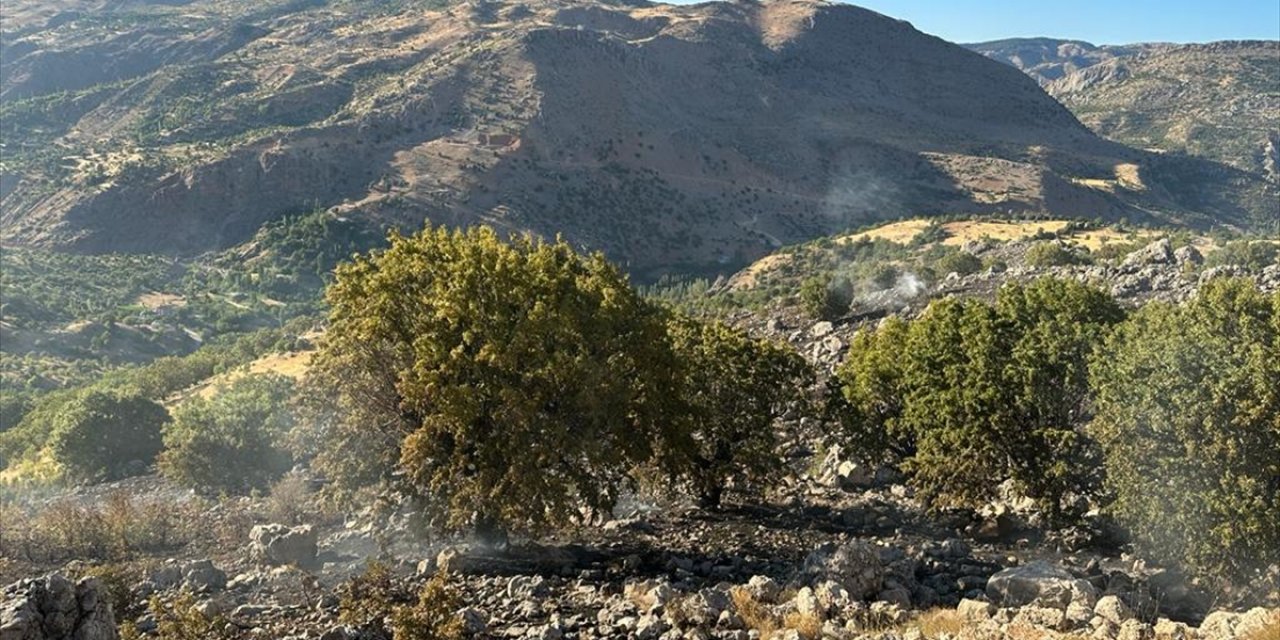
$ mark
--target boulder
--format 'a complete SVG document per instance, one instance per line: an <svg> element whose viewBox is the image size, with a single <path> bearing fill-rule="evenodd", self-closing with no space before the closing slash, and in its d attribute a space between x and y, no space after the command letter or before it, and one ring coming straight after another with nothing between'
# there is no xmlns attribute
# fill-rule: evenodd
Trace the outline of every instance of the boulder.
<svg viewBox="0 0 1280 640"><path fill-rule="evenodd" d="M866 599L877 595L882 589L885 576L885 570L880 559L880 553L878 549L866 543L855 540L841 544L832 542L821 545L808 555L803 566L803 572L810 582L815 584L825 580L833 581L846 589L854 599Z"/></svg>
<svg viewBox="0 0 1280 640"><path fill-rule="evenodd" d="M1133 612L1127 604L1116 595L1106 595L1098 600L1093 610L1094 614L1116 625L1121 625L1126 621L1134 618Z"/></svg>
<svg viewBox="0 0 1280 640"><path fill-rule="evenodd" d="M1126 256L1123 262L1123 266L1130 267L1163 264L1171 264L1175 262L1175 258L1170 241L1166 238L1162 238L1147 245L1143 248L1135 251Z"/></svg>
<svg viewBox="0 0 1280 640"><path fill-rule="evenodd" d="M1003 607L1019 607L1029 605L1059 609L1065 611L1072 603L1091 608L1097 603L1097 590L1088 581L1077 578L1063 568L1041 561L1037 561L1026 565L1003 570L993 575L987 582L986 593L991 601Z"/></svg>
<svg viewBox="0 0 1280 640"><path fill-rule="evenodd" d="M280 524L255 525L250 532L251 543L250 554L258 562L270 565L290 565L300 567L312 567L316 565L317 549L317 535L310 525L291 527Z"/></svg>
<svg viewBox="0 0 1280 640"><path fill-rule="evenodd" d="M106 589L97 578L85 578L75 584L57 572L40 578L27 579L6 586L0 594L0 640L118 640L119 636Z"/></svg>

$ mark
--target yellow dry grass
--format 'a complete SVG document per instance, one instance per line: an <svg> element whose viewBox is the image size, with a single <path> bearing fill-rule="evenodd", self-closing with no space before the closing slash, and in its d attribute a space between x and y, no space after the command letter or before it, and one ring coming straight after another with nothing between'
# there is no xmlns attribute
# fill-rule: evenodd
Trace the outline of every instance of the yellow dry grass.
<svg viewBox="0 0 1280 640"><path fill-rule="evenodd" d="M196 396L207 399L215 396L220 388L246 375L273 373L299 380L304 376L315 352L311 350L270 354L260 358L243 367L214 376L167 399L163 404L172 409L187 399Z"/></svg>
<svg viewBox="0 0 1280 640"><path fill-rule="evenodd" d="M186 306L187 302L183 296L168 293L154 292L141 293L137 298L136 303L148 309L154 310L165 307L181 307Z"/></svg>
<svg viewBox="0 0 1280 640"><path fill-rule="evenodd" d="M874 240L878 239L903 244L908 243L929 225L930 221L923 219L912 219L888 224L868 230L839 238L838 242L855 242L863 239Z"/></svg>

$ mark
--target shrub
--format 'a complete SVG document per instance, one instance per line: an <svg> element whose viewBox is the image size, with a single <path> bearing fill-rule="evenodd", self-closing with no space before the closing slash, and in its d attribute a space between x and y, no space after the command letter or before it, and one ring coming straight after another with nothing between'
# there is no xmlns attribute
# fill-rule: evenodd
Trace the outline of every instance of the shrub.
<svg viewBox="0 0 1280 640"><path fill-rule="evenodd" d="M293 386L292 380L276 374L246 375L219 388L211 399L197 397L189 400L178 409L173 422L164 431L164 450L159 459L159 467L166 476L179 483L199 489L237 493L264 488L291 468L292 458L281 442L292 428L294 419L289 404Z"/></svg>
<svg viewBox="0 0 1280 640"><path fill-rule="evenodd" d="M806 362L791 347L751 338L743 332L718 322L700 322L687 317L674 318L669 329L682 372L681 392L689 442L679 449L688 459L681 463L704 506L719 506L724 487L731 482L741 488L774 478L783 470L774 423L787 409L802 402L813 373Z"/></svg>
<svg viewBox="0 0 1280 640"><path fill-rule="evenodd" d="M455 614L462 605L462 601L458 593L449 583L447 574L440 571L423 585L416 603L411 606L402 606L395 609L392 615L393 640L456 640L463 637L463 629L462 620Z"/></svg>
<svg viewBox="0 0 1280 640"><path fill-rule="evenodd" d="M1108 485L1116 497L1112 508L1121 522L1131 529L1144 551L1160 560L1179 563L1207 577L1245 578L1260 567L1280 560L1280 383L1280 294L1265 295L1247 280L1221 279L1205 285L1195 300L1181 307L1151 303L1134 314L1094 361L1092 371L1098 412L1090 427L1104 451Z"/></svg>
<svg viewBox="0 0 1280 640"><path fill-rule="evenodd" d="M169 420L169 414L161 405L140 396L92 390L81 394L60 407L60 412L54 420L50 444L53 457L72 479L92 482L122 477L135 468L133 463L152 464L161 446L161 429Z"/></svg>
<svg viewBox="0 0 1280 640"><path fill-rule="evenodd" d="M1210 252L1206 258L1205 263L1208 267L1227 265L1239 266L1255 272L1280 261L1280 245L1268 240L1237 240L1226 243L1215 251Z"/></svg>
<svg viewBox="0 0 1280 640"><path fill-rule="evenodd" d="M339 604L339 621L371 635L380 636L387 636L386 621L391 617L396 608L410 602L410 596L396 581L394 576L386 565L378 562L370 562L362 573L353 577L338 588Z"/></svg>
<svg viewBox="0 0 1280 640"><path fill-rule="evenodd" d="M933 267L936 273L944 276L950 273L956 273L962 276L978 272L983 268L982 260L970 253L962 251L956 251L947 253L935 261Z"/></svg>
<svg viewBox="0 0 1280 640"><path fill-rule="evenodd" d="M1057 266L1067 266L1088 263L1084 257L1058 242L1051 241L1033 243L1027 250L1024 258L1027 265L1036 268L1045 268Z"/></svg>
<svg viewBox="0 0 1280 640"><path fill-rule="evenodd" d="M833 320L843 315L848 311L852 301L852 287L847 281L833 279L829 277L811 277L802 283L799 292L800 299L804 311L812 317L824 320Z"/></svg>
<svg viewBox="0 0 1280 640"><path fill-rule="evenodd" d="M159 640L229 640L236 637L236 633L228 632L228 622L220 616L206 616L197 609L198 601L194 595L184 591L167 603L159 596L153 596L150 601L149 610L156 623L155 635L145 636Z"/></svg>
<svg viewBox="0 0 1280 640"><path fill-rule="evenodd" d="M994 496L997 485L1010 478L1057 519L1063 496L1070 491L1090 491L1097 480L1087 473L1092 449L1079 430L1086 416L1088 397L1087 359L1108 328L1122 318L1121 310L1107 294L1073 282L1045 278L1028 285L1008 285L1001 289L994 306L975 300L946 300L935 303L916 321L891 320L875 333L859 332L837 374L841 394L835 410L842 415L853 449L872 460L899 460L922 497L935 504L978 505Z"/></svg>
<svg viewBox="0 0 1280 640"><path fill-rule="evenodd" d="M315 464L330 477L347 484L383 480L423 502L429 522L445 529L473 528L500 539L510 527L536 529L559 525L579 516L582 508L606 512L616 501L629 469L647 460L675 436L669 414L675 364L665 336L664 313L637 296L621 273L600 255L580 256L565 242L545 243L524 236L504 243L491 228L454 231L427 229L412 237L393 236L388 249L340 267L328 295L331 308L329 330L311 368L320 398L335 398L337 419L327 424Z"/></svg>

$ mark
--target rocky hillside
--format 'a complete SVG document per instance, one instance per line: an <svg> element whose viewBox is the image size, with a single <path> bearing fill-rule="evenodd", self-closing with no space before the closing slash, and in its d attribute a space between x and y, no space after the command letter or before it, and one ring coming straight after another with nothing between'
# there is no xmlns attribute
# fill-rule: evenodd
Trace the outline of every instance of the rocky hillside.
<svg viewBox="0 0 1280 640"><path fill-rule="evenodd" d="M1272 187L1248 172L1191 159L1154 155L1098 139L1024 75L890 18L849 5L774 0L685 6L578 0L446 3L436 0L117 3L70 7L27 0L8 8L0 82L7 150L2 169L4 241L89 252L124 251L189 255L246 242L264 222L320 207L379 226L477 222L553 234L605 251L641 276L658 271L730 269L786 244L903 213L1049 211L1065 215L1244 226L1265 224L1276 216Z"/></svg>
<svg viewBox="0 0 1280 640"><path fill-rule="evenodd" d="M972 49L1021 69L1037 80L1093 130L1106 137L1137 147L1183 152L1210 158L1265 177L1274 183L1280 180L1280 41L1223 42L1192 45L1142 44L1100 47L1081 42L1046 39L1017 39L969 45Z"/></svg>

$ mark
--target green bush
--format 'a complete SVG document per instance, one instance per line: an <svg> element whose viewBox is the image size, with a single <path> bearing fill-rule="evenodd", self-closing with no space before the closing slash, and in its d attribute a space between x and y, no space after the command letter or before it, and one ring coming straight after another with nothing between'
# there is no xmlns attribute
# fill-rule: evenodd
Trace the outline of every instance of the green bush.
<svg viewBox="0 0 1280 640"><path fill-rule="evenodd" d="M50 447L54 460L61 464L70 479L93 482L118 478L130 471L133 463L151 464L161 449L161 429L169 420L169 413L160 405L139 395L127 395L91 390L78 395L61 406L59 412L53 420Z"/></svg>
<svg viewBox="0 0 1280 640"><path fill-rule="evenodd" d="M1266 240L1234 240L1226 243L1216 250L1209 253L1205 262L1208 267L1228 265L1240 266L1252 271L1260 271L1267 266L1280 263L1280 244Z"/></svg>
<svg viewBox="0 0 1280 640"><path fill-rule="evenodd" d="M1037 242L1028 248L1025 255L1025 261L1027 265L1036 268L1045 268L1057 266L1066 266L1084 264L1088 262L1085 257L1075 252L1058 242L1052 241Z"/></svg>
<svg viewBox="0 0 1280 640"><path fill-rule="evenodd" d="M852 302L852 287L846 280L823 277L814 277L805 280L801 285L799 293L802 306L806 313L815 318L826 320L833 320L847 313Z"/></svg>
<svg viewBox="0 0 1280 640"><path fill-rule="evenodd" d="M459 232L430 228L412 237L393 236L390 248L341 267L328 294L331 310L328 333L311 369L318 389L308 397L337 399L336 416L324 431L316 466L343 485L381 480L422 501L429 521L445 529L471 528L498 537L511 528L537 529L567 523L588 508L601 512L613 506L632 467L650 459L676 436L668 405L677 395L674 387L676 363L666 340L664 312L638 297L619 270L600 255L580 256L566 242L544 243L524 236L505 243L488 227Z"/></svg>
<svg viewBox="0 0 1280 640"><path fill-rule="evenodd" d="M246 493L253 489L264 489L290 469L293 463L292 457L284 447L283 440L293 427L294 419L290 404L294 381L278 374L245 375L218 389L211 399L196 397L186 402L176 411L173 422L164 431L164 449L159 458L160 471L178 483L205 491Z"/></svg>
<svg viewBox="0 0 1280 640"><path fill-rule="evenodd" d="M776 478L784 469L773 421L803 402L805 391L814 374L806 361L790 347L752 338L744 332L717 322L703 322L684 317L673 319L669 326L673 345L681 366L682 417L689 423L683 431L689 439L677 451L695 492L705 506L718 507L727 484L743 489Z"/></svg>
<svg viewBox="0 0 1280 640"><path fill-rule="evenodd" d="M938 274L944 276L950 273L956 273L962 276L972 274L982 270L983 266L982 260L970 253L962 251L954 251L945 254L934 262L933 269Z"/></svg>
<svg viewBox="0 0 1280 640"><path fill-rule="evenodd" d="M859 332L837 374L841 392L836 408L849 432L852 448L871 460L900 462L921 495L932 504L976 506L993 497L999 484L1011 478L1056 520L1066 493L1091 491L1096 479L1089 475L1090 444L1080 433L1088 402L1087 358L1110 326L1122 319L1122 311L1108 295L1075 282L1044 278L1029 285L1008 285L1000 290L995 306L976 300L951 299L933 303L922 317L912 322L891 320L876 332Z"/></svg>
<svg viewBox="0 0 1280 640"><path fill-rule="evenodd" d="M1201 289L1197 298L1183 306L1150 304L1135 313L1097 355L1092 370L1097 412L1090 428L1104 451L1108 486L1116 497L1112 507L1119 520L1131 529L1143 550L1162 561L1180 563L1208 578L1244 578L1280 557L1280 294L1264 295L1249 280L1215 280Z"/></svg>

